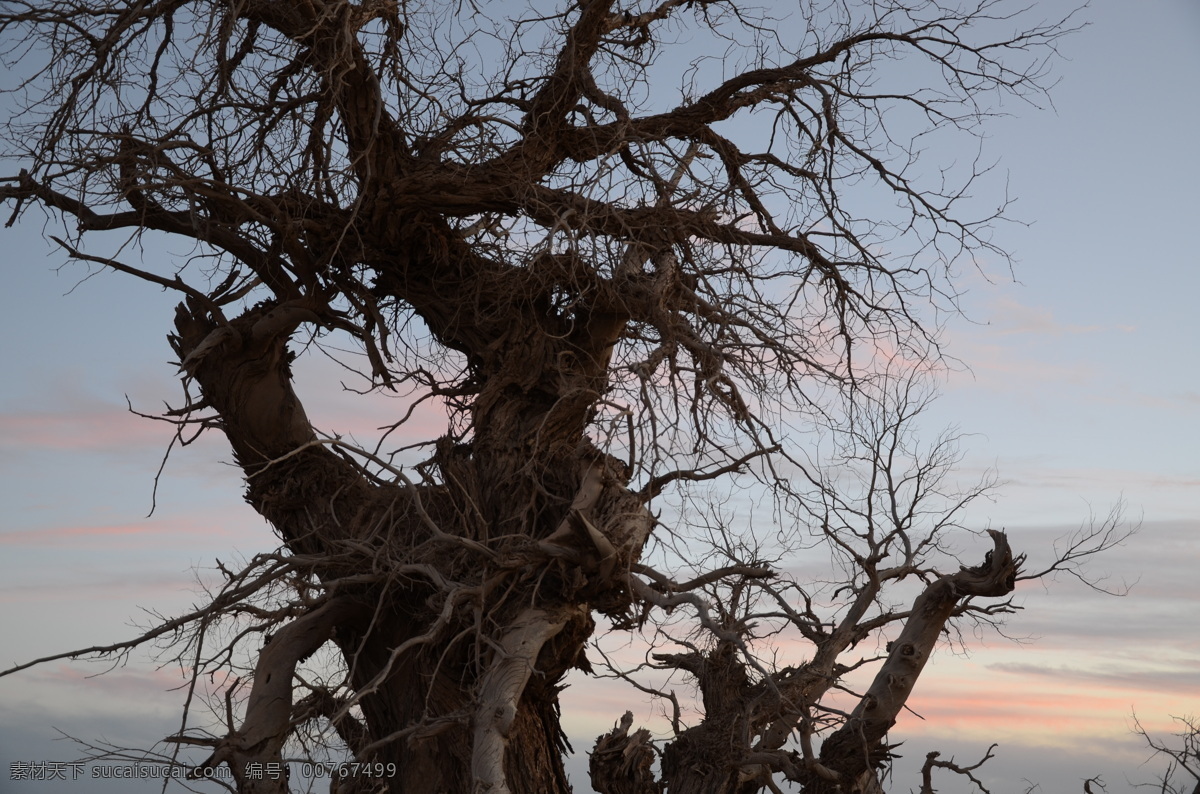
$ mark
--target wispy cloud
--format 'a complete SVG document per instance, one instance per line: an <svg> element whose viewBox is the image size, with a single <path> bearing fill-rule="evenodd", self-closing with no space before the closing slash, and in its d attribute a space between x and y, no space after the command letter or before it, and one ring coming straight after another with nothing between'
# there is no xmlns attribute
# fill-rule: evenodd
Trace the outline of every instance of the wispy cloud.
<svg viewBox="0 0 1200 794"><path fill-rule="evenodd" d="M163 693L178 689L185 679L177 666L151 667L139 664L119 667L97 675L96 663L84 665L59 664L37 667L22 673L23 680L30 685L50 685L56 688L69 688L77 690L99 691L105 695L136 700L150 693ZM167 695L163 700L171 700L173 696Z"/></svg>
<svg viewBox="0 0 1200 794"><path fill-rule="evenodd" d="M1009 296L999 296L991 303L987 311L988 323L991 327L991 333L998 336L1007 336L1019 334L1030 334L1042 336L1054 336L1088 334L1107 331L1130 333L1136 331L1136 327L1128 324L1081 324L1065 323L1056 318L1054 312L1046 307L1026 305Z"/></svg>
<svg viewBox="0 0 1200 794"><path fill-rule="evenodd" d="M1122 691L1133 690L1158 693L1175 692L1181 699L1192 698L1200 699L1200 660L1185 662L1186 667L1159 669L1154 669L1148 666L1120 668L1112 665L1107 665L1100 669L1089 669L1072 665L1059 665L1055 666L1013 662L988 664L987 669L1027 678L1067 682L1074 686L1095 686L1104 691Z"/></svg>
<svg viewBox="0 0 1200 794"><path fill-rule="evenodd" d="M1142 673L1144 680L1137 681L1138 672L1128 670L1115 674L1063 667L1019 664L978 666L971 663L942 664L919 683L909 704L921 720L908 713L900 718L897 732L931 735L970 736L989 741L1011 741L1054 746L1078 746L1098 737L1120 738L1128 734L1130 714L1136 712L1150 729L1169 728L1169 715L1178 709L1193 710L1200 705L1200 689L1193 678L1184 689L1179 687L1186 675Z"/></svg>
<svg viewBox="0 0 1200 794"><path fill-rule="evenodd" d="M67 451L128 450L135 448L140 452L151 447L165 447L173 434L173 427L139 417L117 407L99 408L93 406L84 411L73 410L59 412L32 412L0 414L0 445L10 448L37 448Z"/></svg>
<svg viewBox="0 0 1200 794"><path fill-rule="evenodd" d="M167 603L173 603L181 599L181 594L193 594L198 588L194 574L181 568L176 574L152 574L142 571L132 573L127 571L122 575L84 572L65 565L62 574L72 580L67 584L57 577L48 577L36 583L7 583L0 586L0 604L38 604L43 629L53 626L56 621L52 605L77 604L83 599L93 603L99 600L121 606L121 611L126 614L136 613L135 603L155 604L156 609ZM123 629L114 629L114 638L120 639L126 633Z"/></svg>
<svg viewBox="0 0 1200 794"><path fill-rule="evenodd" d="M245 537L223 526L220 522L209 522L202 519L190 520L176 518L169 520L148 519L140 522L103 525L63 526L37 529L0 532L0 546L17 547L39 547L57 550L75 550L93 547L112 549L117 546L130 546L145 550L161 539L163 545L177 545L182 535L202 536L207 539L215 535L223 536L227 539Z"/></svg>
<svg viewBox="0 0 1200 794"><path fill-rule="evenodd" d="M114 539L133 539L139 541L160 533L163 528L155 523L100 526L75 526L44 529L11 531L0 533L0 545L11 546L37 546L56 547L62 544L95 541L106 545Z"/></svg>
<svg viewBox="0 0 1200 794"><path fill-rule="evenodd" d="M443 406L436 400L427 400L413 407L419 393L377 391L367 394L357 393L354 389L364 388L366 384L358 382L357 376L324 357L309 355L298 360L295 367L297 388L310 421L323 432L352 436L362 444L371 443L394 426L388 437L390 446L403 446L416 441L434 439L446 433L447 419Z"/></svg>

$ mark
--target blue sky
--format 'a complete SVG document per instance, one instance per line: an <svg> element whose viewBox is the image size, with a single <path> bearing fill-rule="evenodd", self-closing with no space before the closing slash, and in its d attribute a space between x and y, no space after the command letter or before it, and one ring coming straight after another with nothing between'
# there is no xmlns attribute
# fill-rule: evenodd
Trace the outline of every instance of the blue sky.
<svg viewBox="0 0 1200 794"><path fill-rule="evenodd" d="M1194 238L1200 209L1200 159L1194 144L1200 120L1200 6L1190 0L1099 1L1083 14L1093 24L1065 43L1053 109L1040 112L1020 105L990 126L988 148L1008 178L1014 216L1030 225L1001 225L996 240L1016 255L1015 282L997 262L989 280L972 271L962 274L964 317L948 321L945 341L963 365L950 375L928 424L959 426L965 433L964 480L994 468L1006 485L972 515L977 524L1008 528L1016 546L1037 559L1060 536L1123 499L1142 533L1094 567L1136 585L1125 599L1104 598L1069 580L1024 590L1026 610L1010 623L1021 644L992 635L972 644L970 656L943 654L928 668L910 705L927 720L906 719L898 727L910 761L937 747L973 763L994 740L1001 745L980 775L997 792L1024 792L1022 778L1041 783L1043 792L1081 791L1081 779L1102 773L1110 794L1155 776L1129 726L1134 710L1148 728L1170 730L1169 714L1200 713L1200 383L1197 329L1200 263ZM147 518L155 473L170 435L166 426L127 414L124 396L150 414L177 394L165 341L176 297L106 272L79 283L84 271L51 250L35 212L20 227L0 231L6 287L0 301L0 501L0 665L131 636L151 619L142 609L174 613L201 599L196 583L220 559L252 554L274 544L266 525L241 501L239 480L219 439L206 440L173 455L160 483L154 517ZM13 760L67 760L78 755L53 730L118 743L151 742L178 729L178 666L157 669L143 653L125 667L94 678L105 666L58 662L0 681L0 791L56 793L55 783L19 784L5 779ZM634 694L580 678L565 695L565 719L577 749L585 748L629 706L653 725L654 710ZM309 360L298 369L314 420L343 428L380 425L384 414L351 415L343 406L329 365ZM1068 6L1057 0L1036 4L1049 18ZM895 780L896 792L918 785L912 776ZM87 790L134 790L123 785L89 785ZM968 790L948 780L942 792Z"/></svg>

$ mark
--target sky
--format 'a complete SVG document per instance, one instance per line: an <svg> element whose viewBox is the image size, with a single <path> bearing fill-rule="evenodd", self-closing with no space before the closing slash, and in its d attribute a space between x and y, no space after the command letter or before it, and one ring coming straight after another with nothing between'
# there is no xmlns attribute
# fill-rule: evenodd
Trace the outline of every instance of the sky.
<svg viewBox="0 0 1200 794"><path fill-rule="evenodd" d="M1195 242L1200 162L1194 143L1200 120L1200 5L1191 0L1097 0L1084 14L1090 26L1064 43L1053 109L1016 108L990 125L987 151L1000 160L1020 224L1000 226L996 240L1015 255L1014 275L962 273L964 317L948 321L944 341L961 364L950 375L928 421L964 431L964 479L995 469L1004 485L971 515L979 526L1005 527L1016 548L1044 561L1057 539L1120 504L1137 535L1092 566L1092 573L1130 591L1122 598L1101 595L1070 579L1023 585L1008 634L968 638L968 652L938 652L921 679L893 738L906 741L891 792L917 788L915 769L930 749L972 764L995 742L994 757L976 773L992 792L1077 792L1085 778L1101 775L1109 794L1131 790L1164 770L1131 732L1133 715L1160 738L1172 731L1171 715L1200 714L1200 361L1196 351L1200 264ZM5 289L0 299L0 666L133 636L157 614L177 613L204 598L199 586L216 564L273 547L271 531L242 501L239 477L220 439L210 437L172 455L154 493L154 478L171 434L168 426L129 414L126 402L149 414L178 397L166 338L176 297L106 272L87 279L48 245L36 213L20 225L0 232ZM81 753L58 732L116 745L148 744L179 729L179 665L138 652L124 666L58 661L0 680L0 792L136 791L127 782L25 783L8 780L11 762L75 760ZM629 707L639 721L661 730L654 705L618 685L578 676L564 695L564 723L577 750L571 772L586 768L582 752ZM309 414L319 426L345 431L383 425L386 405L351 413L335 388L339 376L328 363L307 359L297 371ZM969 791L959 780L945 779L939 792ZM1037 4L1050 17L1067 5L1056 0Z"/></svg>

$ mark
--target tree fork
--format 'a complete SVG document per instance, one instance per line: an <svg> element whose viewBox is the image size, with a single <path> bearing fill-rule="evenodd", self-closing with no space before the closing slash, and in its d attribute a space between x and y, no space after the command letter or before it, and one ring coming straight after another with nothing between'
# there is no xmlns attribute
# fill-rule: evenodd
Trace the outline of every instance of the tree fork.
<svg viewBox="0 0 1200 794"><path fill-rule="evenodd" d="M578 661L593 627L587 601L615 613L627 607L629 595L617 574L636 561L653 522L637 497L626 489L623 467L588 444L575 442L564 459L566 436L581 437L583 420L574 418L562 424L541 422L532 426L556 441L546 449L559 459L554 477L542 485L559 489L574 481L575 494L553 533L528 527L520 534L545 535L533 560L559 561L566 586L547 606L487 616L496 628L481 628L493 649L491 661L471 658L461 637L473 620L467 616L488 598L478 587L459 595L429 588L376 585L355 588L365 602L329 636L342 649L368 728L362 761L393 761L401 772L386 784L396 793L431 785L445 790L534 794L569 791L561 759L561 731L557 717L557 681ZM462 523L463 507L482 496L458 488L398 487L366 483L361 472L320 444L291 385L287 340L300 323L318 318L305 305L261 305L224 326L210 320L196 300L179 306L173 343L185 372L200 384L205 401L219 412L223 429L248 480L248 500L276 526L294 552L328 560L316 570L328 586L337 588L341 577L375 565L368 556L346 556L344 542L364 538L383 520L391 553L420 545L430 537L409 509L384 517L390 504L432 499L453 533L475 534ZM469 448L446 448L439 457L449 481L509 478L524 467L510 457L519 450L493 449L482 459ZM526 598L538 598L538 577L527 581L517 570L498 570L493 577ZM444 598L444 620L430 625L404 616L427 597ZM490 488L493 521L517 518L520 501ZM262 759L276 760L283 733L258 749ZM478 663L483 665L472 695L461 686ZM273 661L259 672L277 684L282 672ZM211 761L245 765L244 757L226 752ZM246 786L266 792L282 783L261 781ZM605 362L589 357L587 369L602 374ZM432 722L425 728L412 720L420 713ZM572 570L585 571L582 579L571 580ZM297 620L281 631L299 632ZM249 716L229 746L248 728Z"/></svg>
<svg viewBox="0 0 1200 794"><path fill-rule="evenodd" d="M875 770L888 758L883 739L896 721L951 617L963 610L964 601L973 597L1001 598L1013 592L1025 555L1014 556L1004 532L988 529L995 548L987 553L983 564L939 577L916 598L899 637L889 644L888 656L848 720L822 743L819 757L822 765L840 774L840 784L814 778L811 790L814 794L858 794L868 792L875 782Z"/></svg>

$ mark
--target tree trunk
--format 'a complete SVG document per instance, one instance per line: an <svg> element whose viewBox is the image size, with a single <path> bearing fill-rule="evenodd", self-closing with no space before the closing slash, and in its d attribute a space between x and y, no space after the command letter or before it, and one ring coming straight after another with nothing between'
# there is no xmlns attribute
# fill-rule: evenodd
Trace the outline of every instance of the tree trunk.
<svg viewBox="0 0 1200 794"><path fill-rule="evenodd" d="M720 643L712 652L702 654L664 655L657 658L692 673L696 679L703 699L705 718L701 723L684 731L664 749L661 775L668 794L752 794L760 788L758 783L742 778L747 769L742 763L750 738L749 705L759 693L749 682L743 661L738 658L735 646L728 641Z"/></svg>
<svg viewBox="0 0 1200 794"><path fill-rule="evenodd" d="M582 650L593 629L592 608L620 616L630 604L624 578L649 535L652 518L627 486L623 465L595 449L582 434L596 390L579 388L566 367L547 375L547 362L563 360L534 347L538 368L504 361L507 377L485 387L476 407L479 426L470 445L441 444L434 458L443 484L372 481L362 468L317 437L291 387L287 338L311 313L302 305L262 305L222 327L207 321L197 306L179 307L173 343L186 371L200 384L205 402L214 409L248 482L247 499L279 532L299 568L325 593L325 599L284 627L260 657L243 725L220 742L206 765L230 764L243 792L286 792L287 780L254 780L251 764L279 763L284 739L295 721L321 716L335 726L358 762L395 764L396 775L385 780L389 792L435 791L450 794L565 794L570 790L562 763L563 739L557 702L561 679L571 667L586 664ZM328 641L340 648L354 700L293 696L294 667ZM340 791L377 791L380 779L342 781ZM595 365L580 374L596 385Z"/></svg>
<svg viewBox="0 0 1200 794"><path fill-rule="evenodd" d="M652 768L656 755L652 744L650 732L643 728L630 733L633 722L633 714L627 710L614 730L597 738L594 748L590 756L589 771L593 789L600 794L662 794L663 787L656 778Z"/></svg>

